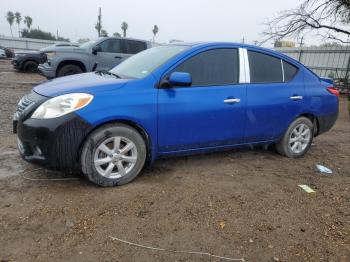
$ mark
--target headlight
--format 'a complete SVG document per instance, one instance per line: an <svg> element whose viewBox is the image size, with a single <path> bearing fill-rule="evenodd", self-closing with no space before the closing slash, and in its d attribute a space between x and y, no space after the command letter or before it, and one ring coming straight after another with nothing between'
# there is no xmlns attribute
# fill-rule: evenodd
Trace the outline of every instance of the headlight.
<svg viewBox="0 0 350 262"><path fill-rule="evenodd" d="M56 55L56 52L54 51L50 52L46 52L46 55L48 59L50 59Z"/></svg>
<svg viewBox="0 0 350 262"><path fill-rule="evenodd" d="M68 94L52 98L45 102L36 109L30 118L41 119L45 119L56 118L67 114L80 109L88 105L92 101L93 97L92 95L84 93L74 93Z"/></svg>

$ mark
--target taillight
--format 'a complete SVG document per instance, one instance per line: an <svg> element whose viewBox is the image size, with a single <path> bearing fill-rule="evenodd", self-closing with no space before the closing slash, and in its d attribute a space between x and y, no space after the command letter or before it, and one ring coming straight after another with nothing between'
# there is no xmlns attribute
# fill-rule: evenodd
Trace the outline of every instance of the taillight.
<svg viewBox="0 0 350 262"><path fill-rule="evenodd" d="M328 87L327 90L328 92L338 97L339 97L339 92L335 87L331 86L332 87Z"/></svg>

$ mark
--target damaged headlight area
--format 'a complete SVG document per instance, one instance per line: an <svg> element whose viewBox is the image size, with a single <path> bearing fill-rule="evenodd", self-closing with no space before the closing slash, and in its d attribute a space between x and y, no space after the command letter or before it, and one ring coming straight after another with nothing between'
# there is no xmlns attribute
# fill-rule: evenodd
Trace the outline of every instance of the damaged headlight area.
<svg viewBox="0 0 350 262"><path fill-rule="evenodd" d="M83 93L70 93L72 94L67 94L59 96L52 98L45 102L36 109L30 118L41 119L47 119L56 118L68 114L77 110L81 109L89 104L93 100L93 96L89 94Z"/></svg>

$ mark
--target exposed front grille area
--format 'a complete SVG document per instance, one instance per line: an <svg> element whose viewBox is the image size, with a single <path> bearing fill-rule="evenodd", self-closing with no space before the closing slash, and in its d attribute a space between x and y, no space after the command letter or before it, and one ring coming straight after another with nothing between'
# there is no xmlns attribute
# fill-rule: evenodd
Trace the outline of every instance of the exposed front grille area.
<svg viewBox="0 0 350 262"><path fill-rule="evenodd" d="M17 106L17 113L18 111L21 115L25 109L26 110L30 105L34 104L34 102L30 100L29 99L27 96L24 96L19 102Z"/></svg>
<svg viewBox="0 0 350 262"><path fill-rule="evenodd" d="M35 101L31 101L27 96L26 94L19 102L17 106L16 114L17 112L19 116L20 115L28 108L35 103L33 102Z"/></svg>

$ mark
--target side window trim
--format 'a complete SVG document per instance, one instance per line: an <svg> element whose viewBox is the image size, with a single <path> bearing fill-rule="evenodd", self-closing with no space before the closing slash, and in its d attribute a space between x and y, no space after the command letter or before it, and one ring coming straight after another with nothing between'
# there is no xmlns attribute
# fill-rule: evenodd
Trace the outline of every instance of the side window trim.
<svg viewBox="0 0 350 262"><path fill-rule="evenodd" d="M248 53L246 48L239 48L239 83L244 84L249 84L250 82L250 70Z"/></svg>
<svg viewBox="0 0 350 262"><path fill-rule="evenodd" d="M285 82L285 74L283 61L284 60L280 59L282 70L282 80L284 84Z"/></svg>

